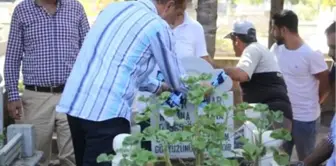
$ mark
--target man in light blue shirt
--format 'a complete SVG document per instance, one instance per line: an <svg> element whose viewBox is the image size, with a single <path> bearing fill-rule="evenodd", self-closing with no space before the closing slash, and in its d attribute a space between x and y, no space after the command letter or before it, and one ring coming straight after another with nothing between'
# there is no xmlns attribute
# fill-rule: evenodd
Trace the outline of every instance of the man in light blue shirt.
<svg viewBox="0 0 336 166"><path fill-rule="evenodd" d="M58 112L67 113L75 151L77 166L93 166L97 165L96 160L97 156L103 153L109 154L114 152L112 148L112 143L115 136L122 133L129 133L130 129L131 107L137 91L148 91L153 93L157 93L169 89L154 78L150 79L148 76L152 72L155 65L158 65L165 78L169 88L183 92L187 91L181 79L184 73L175 54L174 41L169 24L174 23L176 16L176 11L184 2L184 0L139 0L137 1L132 1L112 3L103 10L97 18L91 29L87 35L65 87L61 100L56 109ZM111 165L109 162L105 165Z"/></svg>

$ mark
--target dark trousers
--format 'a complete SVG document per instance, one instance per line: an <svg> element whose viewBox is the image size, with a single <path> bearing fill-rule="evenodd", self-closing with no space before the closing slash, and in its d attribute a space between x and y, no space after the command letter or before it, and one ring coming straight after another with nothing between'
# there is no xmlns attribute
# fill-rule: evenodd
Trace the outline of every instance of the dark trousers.
<svg viewBox="0 0 336 166"><path fill-rule="evenodd" d="M309 122L305 122L294 120L293 119L292 130L292 141L286 143L284 147L291 157L294 145L296 148L297 154L300 161L303 161L306 157L312 153L315 147L317 134L317 129L319 125L319 119L317 119L317 120Z"/></svg>
<svg viewBox="0 0 336 166"><path fill-rule="evenodd" d="M76 162L76 166L111 166L111 162L101 163L97 164L96 160L99 155L103 153L109 154L113 154L115 153L112 146L113 144L113 139L119 134L126 133L130 133L130 124L128 120L124 118L115 118L99 122L91 121L78 118L74 117L68 115L68 121L72 137Z"/></svg>

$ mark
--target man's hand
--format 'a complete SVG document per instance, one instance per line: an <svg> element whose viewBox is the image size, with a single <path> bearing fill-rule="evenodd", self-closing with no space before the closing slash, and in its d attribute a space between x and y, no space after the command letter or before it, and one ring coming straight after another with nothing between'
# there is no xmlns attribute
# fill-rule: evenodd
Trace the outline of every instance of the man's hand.
<svg viewBox="0 0 336 166"><path fill-rule="evenodd" d="M201 82L200 84L205 87L209 89L205 92L204 98L209 98L213 93L213 88L211 84L212 83L206 82Z"/></svg>
<svg viewBox="0 0 336 166"><path fill-rule="evenodd" d="M16 120L20 120L20 119L22 116L22 105L21 100L17 100L19 101L13 101L8 103L8 107L9 115Z"/></svg>
<svg viewBox="0 0 336 166"><path fill-rule="evenodd" d="M159 95L163 92L167 91L171 91L171 89L167 83L163 82L161 82L161 84L160 89L155 93L158 95Z"/></svg>

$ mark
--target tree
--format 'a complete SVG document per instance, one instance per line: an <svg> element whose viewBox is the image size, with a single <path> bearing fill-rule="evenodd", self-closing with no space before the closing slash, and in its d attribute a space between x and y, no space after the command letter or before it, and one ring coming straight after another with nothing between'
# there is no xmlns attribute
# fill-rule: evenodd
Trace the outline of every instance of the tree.
<svg viewBox="0 0 336 166"><path fill-rule="evenodd" d="M203 26L207 45L207 50L210 56L214 58L216 47L216 42L217 22L217 12L218 0L198 0L197 9L196 8L197 14L197 21Z"/></svg>
<svg viewBox="0 0 336 166"><path fill-rule="evenodd" d="M284 0L271 0L271 9L270 14L269 25L269 29L268 46L271 47L273 45L274 41L273 35L271 34L272 24L272 16L277 13L282 11L284 6Z"/></svg>

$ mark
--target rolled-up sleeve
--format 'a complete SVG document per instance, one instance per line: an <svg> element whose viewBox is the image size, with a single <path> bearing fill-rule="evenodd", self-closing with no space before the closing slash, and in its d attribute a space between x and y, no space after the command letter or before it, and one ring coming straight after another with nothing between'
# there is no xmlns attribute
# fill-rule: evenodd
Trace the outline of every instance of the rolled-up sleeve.
<svg viewBox="0 0 336 166"><path fill-rule="evenodd" d="M169 28L168 25L166 28L162 28L158 31L156 33L150 40L150 50L151 50L158 65L160 69L160 70L165 78L165 82L173 89L179 91L183 93L187 93L187 89L182 79L187 76L186 75L185 71L175 53L174 40L172 32Z"/></svg>
<svg viewBox="0 0 336 166"><path fill-rule="evenodd" d="M23 55L23 30L22 25L19 18L20 9L18 5L14 10L11 22L9 35L6 53L5 59L4 72L5 83L6 89L8 92L8 100L11 101L15 101L21 99L19 98L18 83L19 79L21 62Z"/></svg>
<svg viewBox="0 0 336 166"><path fill-rule="evenodd" d="M158 80L154 78L148 78L143 82L142 83L139 88L140 91L145 91L153 93L156 93L159 89L161 85L161 82Z"/></svg>

